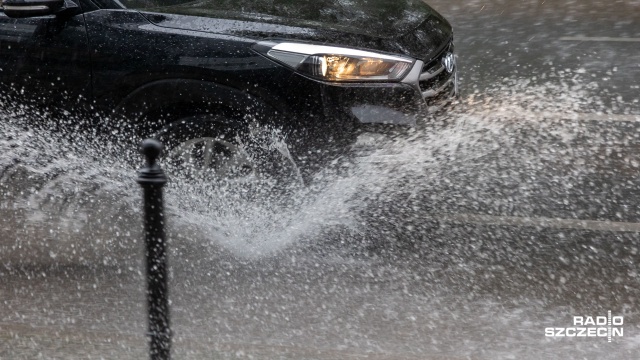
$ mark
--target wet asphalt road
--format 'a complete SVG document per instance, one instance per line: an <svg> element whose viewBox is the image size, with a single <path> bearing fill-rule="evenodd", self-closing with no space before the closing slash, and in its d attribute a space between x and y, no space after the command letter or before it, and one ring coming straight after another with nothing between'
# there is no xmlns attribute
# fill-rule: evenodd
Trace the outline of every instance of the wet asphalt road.
<svg viewBox="0 0 640 360"><path fill-rule="evenodd" d="M595 1L477 1L430 1L455 25L464 101L453 112L459 115L434 129L460 141L457 153L433 152L438 164L427 177L400 171L392 191L368 198L360 219L366 226L354 232L336 224L304 233L303 239L269 256L247 259L211 241L191 224L172 225L171 288L175 359L635 359L640 351L639 204L640 125L640 42L621 41L640 38L640 1L599 2ZM146 357L144 286L136 213L114 207L107 212L87 211L86 225L96 230L76 236L66 250L90 255L59 263L48 248L38 246L38 239L72 233L79 216L52 217L41 226L23 230L25 213L2 207L3 266L0 270L0 359L73 358L137 359ZM604 316L608 310L625 317L624 336L609 343L603 338L544 338L544 328L570 326L573 315ZM5 190L19 188L24 179L14 176L3 184ZM107 248L119 248L105 256L94 242L99 238ZM466 120L459 130L447 132L457 118ZM113 219L124 213L113 228L97 218ZM477 146L465 150L465 140L472 138ZM117 204L118 194L100 201ZM29 252L20 253L17 243Z"/></svg>

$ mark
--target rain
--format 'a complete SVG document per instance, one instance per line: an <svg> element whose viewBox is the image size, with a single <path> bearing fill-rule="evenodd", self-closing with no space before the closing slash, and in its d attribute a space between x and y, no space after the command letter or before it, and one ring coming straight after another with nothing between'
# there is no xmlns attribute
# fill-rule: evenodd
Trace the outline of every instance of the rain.
<svg viewBox="0 0 640 360"><path fill-rule="evenodd" d="M183 359L637 359L640 348L639 206L640 130L640 0L597 1L428 0L431 5L453 24L459 67L461 97L442 110L423 114L415 127L365 136L300 182L298 173L284 185L267 182L243 183L200 179L162 162L170 176L165 193L170 274L169 293L173 337L172 357ZM54 127L50 112L8 95L0 99L0 359L138 359L148 357L142 216L142 193L135 179L143 161L135 145L141 140L124 129L109 134L78 125L89 119L65 112ZM621 336L548 336L547 328L575 328L575 317L607 317L609 313L623 320ZM286 145L288 139L276 130L264 127L253 135Z"/></svg>

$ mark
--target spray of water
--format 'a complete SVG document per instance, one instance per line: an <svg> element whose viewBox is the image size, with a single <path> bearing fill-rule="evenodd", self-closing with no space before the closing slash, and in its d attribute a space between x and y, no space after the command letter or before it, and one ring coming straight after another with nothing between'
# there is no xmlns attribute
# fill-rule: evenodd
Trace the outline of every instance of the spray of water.
<svg viewBox="0 0 640 360"><path fill-rule="evenodd" d="M488 162L481 160L511 153L503 159L526 165L540 160L541 150L536 148L538 140L555 139L558 150L557 158L573 150L568 148L583 134L577 120L580 109L599 105L592 96L586 95L594 89L572 82L555 85L533 86L527 81L507 79L499 89L468 96L447 112L426 118L424 125L400 134L388 134L377 138L375 148L360 147L347 158L337 159L315 176L310 185L305 187L293 185L285 191L274 192L256 185L252 188L238 187L232 183L213 186L208 182L181 178L181 174L173 174L167 192L171 224L179 234L232 251L236 256L253 257L276 253L293 245L312 241L327 228L343 227L352 233L364 234L372 223L398 223L411 212L432 208L443 202L455 201L457 189L446 189L450 176L481 176L475 180L490 181L492 176L505 177L486 168ZM17 251L28 244L40 254L58 260L60 255L77 253L77 241L82 238L85 251L103 242L109 250L102 258L105 262L112 257L108 254L126 238L128 244L137 233L138 191L134 182L135 164L140 163L130 141L106 140L91 134L72 136L28 125L23 114L29 111L14 111L3 114L0 166L2 173L4 221L11 234L5 233L3 237L16 239L16 244L3 246ZM393 214L387 204L401 208L403 214ZM595 135L595 141L605 141L606 131ZM58 246L67 238L69 246ZM416 204L413 198L426 202Z"/></svg>

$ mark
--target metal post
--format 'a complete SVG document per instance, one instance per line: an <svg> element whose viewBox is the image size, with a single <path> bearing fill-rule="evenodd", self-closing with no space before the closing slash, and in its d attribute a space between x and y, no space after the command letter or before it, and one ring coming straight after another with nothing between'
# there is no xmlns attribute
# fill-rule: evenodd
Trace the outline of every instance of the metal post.
<svg viewBox="0 0 640 360"><path fill-rule="evenodd" d="M170 360L171 332L169 322L167 263L166 245L164 230L163 197L162 189L167 180L163 171L156 162L162 150L162 143L152 139L145 139L141 145L141 151L147 161L146 166L139 170L138 183L142 186L144 194L144 217L146 256L148 325L150 341L150 360Z"/></svg>

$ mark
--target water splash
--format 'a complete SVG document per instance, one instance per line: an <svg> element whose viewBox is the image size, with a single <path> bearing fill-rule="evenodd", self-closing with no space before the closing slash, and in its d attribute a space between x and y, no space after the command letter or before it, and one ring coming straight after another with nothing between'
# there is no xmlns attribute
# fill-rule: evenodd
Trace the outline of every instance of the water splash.
<svg viewBox="0 0 640 360"><path fill-rule="evenodd" d="M492 171L492 167L507 159L523 165L534 164L546 155L548 161L559 161L584 134L577 120L584 107L605 106L590 94L594 89L571 80L555 84L533 85L527 80L506 79L503 84L490 91L465 97L445 113L427 117L422 126L396 134L387 134L376 139L376 148L361 147L350 156L336 160L316 175L308 187L291 186L285 193L287 201L280 201L284 193L261 187L251 189L189 181L176 174L167 189L171 225L176 233L188 233L199 241L221 246L238 256L253 257L273 254L294 245L312 242L328 228L341 227L352 233L364 234L372 223L403 223L402 217L413 211L424 211L455 200L459 192L450 176L465 177L488 182L505 175ZM0 144L5 224L13 232L2 237L41 239L45 249L41 252L59 261L59 252L73 252L78 250L51 245L65 238L72 244L82 238L106 243L110 248L120 241L132 243L139 232L136 225L139 192L133 180L139 156L122 142L87 136L78 141L45 129L29 128L17 112L3 115L10 120L2 123L3 140ZM553 139L559 152L555 155L537 148L538 140L548 141ZM606 142L607 132L602 130L592 136L594 142ZM386 206L394 203L402 208L402 214L392 214ZM578 176L585 168L576 168L573 176ZM9 245L14 251L24 245ZM84 248L91 248L84 240Z"/></svg>

